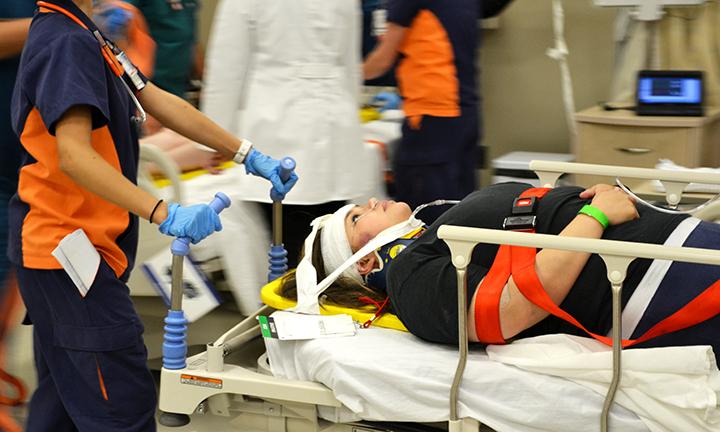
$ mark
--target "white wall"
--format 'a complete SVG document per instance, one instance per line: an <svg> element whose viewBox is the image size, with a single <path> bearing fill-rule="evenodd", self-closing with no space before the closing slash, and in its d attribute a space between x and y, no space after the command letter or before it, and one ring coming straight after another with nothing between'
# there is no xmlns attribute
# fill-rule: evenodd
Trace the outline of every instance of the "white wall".
<svg viewBox="0 0 720 432"><path fill-rule="evenodd" d="M558 63L545 54L547 48L554 46L552 23L552 2L548 0L516 0L503 12L498 30L485 30L481 52L481 90L483 101L485 133L484 144L489 146L491 158L515 150L550 152L569 152L569 139L562 101L560 73ZM612 69L612 32L615 10L593 7L591 0L564 0L565 16L565 37L570 53L568 59L572 76L576 107L580 110L606 98L608 94Z"/></svg>

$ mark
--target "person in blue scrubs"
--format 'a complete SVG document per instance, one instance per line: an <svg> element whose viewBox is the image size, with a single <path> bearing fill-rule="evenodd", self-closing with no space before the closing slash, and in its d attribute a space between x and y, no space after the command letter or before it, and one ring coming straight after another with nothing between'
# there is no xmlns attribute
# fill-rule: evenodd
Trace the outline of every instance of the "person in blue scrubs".
<svg viewBox="0 0 720 432"><path fill-rule="evenodd" d="M461 199L477 188L476 175L479 143L481 135L481 107L477 84L478 72L476 65L481 34L477 28L478 18L489 18L499 13L513 0L387 0L387 29L381 40L365 58L363 67L364 79L370 80L381 76L397 63L396 74L405 114L400 142L394 150L392 164L396 200L406 202L413 208L437 199ZM420 216L428 223L433 222L446 208L434 207L423 211Z"/></svg>
<svg viewBox="0 0 720 432"><path fill-rule="evenodd" d="M10 101L18 68L21 51L28 33L31 18L36 4L31 0L3 0L0 4L0 156L0 216L0 354L3 350L3 339L14 317L13 311L17 302L17 287L10 283L10 270L11 264L6 254L8 235L7 205L10 198L16 191L19 164L20 144L11 127L10 110ZM11 431L20 429L8 415L0 411L0 430Z"/></svg>
<svg viewBox="0 0 720 432"><path fill-rule="evenodd" d="M40 0L23 51L12 100L12 125L22 144L18 188L9 205L10 232L9 255L16 267L20 291L33 327L34 353L38 385L30 401L27 432L65 431L112 432L154 431L157 399L154 382L146 365L147 353L142 339L143 327L131 302L127 281L134 264L138 238L138 216L157 224L161 233L175 237L189 237L195 244L222 227L218 215L206 204L187 206L166 203L136 186L139 149L137 120L143 112L134 99L151 115L176 132L217 151L223 158L244 164L247 172L271 180L273 194L282 199L298 179L294 172L286 182L280 181L280 162L261 153L247 140L241 140L222 129L184 100L153 85L128 60L121 67L116 56L123 60L91 20L92 0ZM80 228L101 258L89 290L83 295L52 253L62 239Z"/></svg>

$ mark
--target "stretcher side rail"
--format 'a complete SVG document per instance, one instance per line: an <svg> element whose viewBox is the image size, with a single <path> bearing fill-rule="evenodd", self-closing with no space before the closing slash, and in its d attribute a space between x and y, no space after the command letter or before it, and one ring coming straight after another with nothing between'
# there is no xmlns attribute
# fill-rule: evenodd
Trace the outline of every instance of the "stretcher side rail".
<svg viewBox="0 0 720 432"><path fill-rule="evenodd" d="M447 225L439 227L438 237L444 240L450 248L452 262L457 272L458 287L459 336L460 356L451 392L451 424L459 422L457 402L459 387L467 358L468 335L467 328L466 269L470 262L472 251L478 243L519 246L572 251L598 254L605 262L612 291L612 303L613 377L606 396L600 421L602 432L608 431L608 416L620 378L621 360L621 293L628 266L635 258L658 259L716 265L720 265L720 251L696 248L678 247L599 239L593 239L466 227Z"/></svg>
<svg viewBox="0 0 720 432"><path fill-rule="evenodd" d="M554 186L562 174L574 174L597 175L620 178L625 177L647 180L659 180L665 188L665 195L667 203L674 207L681 202L683 190L691 183L698 183L720 185L720 174L703 172L674 171L645 168L614 166L581 163L532 160L528 167L537 174L541 185Z"/></svg>
<svg viewBox="0 0 720 432"><path fill-rule="evenodd" d="M181 174L178 165L162 150L150 144L140 144L139 160L144 164L150 163L155 165L160 171L163 176L170 180L172 195L168 198L173 202L183 202L184 196L184 191L180 176ZM143 166L139 171L140 175L138 181L143 189L156 195L157 189L154 184L152 177Z"/></svg>

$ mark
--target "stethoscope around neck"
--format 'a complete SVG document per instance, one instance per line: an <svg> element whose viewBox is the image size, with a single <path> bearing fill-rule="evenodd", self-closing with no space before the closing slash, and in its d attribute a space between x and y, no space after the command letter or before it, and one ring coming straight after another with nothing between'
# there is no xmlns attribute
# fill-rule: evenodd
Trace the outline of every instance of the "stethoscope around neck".
<svg viewBox="0 0 720 432"><path fill-rule="evenodd" d="M135 67L128 61L124 61L126 58L125 54L109 41L105 39L97 29L92 30L76 16L62 7L45 1L37 1L38 6L64 15L86 30L90 31L99 43L103 57L113 73L117 76L127 92L136 108L138 115L132 115L130 119L138 127L147 120L147 115L144 109L126 81L123 77L126 73L130 75L132 71L128 69Z"/></svg>

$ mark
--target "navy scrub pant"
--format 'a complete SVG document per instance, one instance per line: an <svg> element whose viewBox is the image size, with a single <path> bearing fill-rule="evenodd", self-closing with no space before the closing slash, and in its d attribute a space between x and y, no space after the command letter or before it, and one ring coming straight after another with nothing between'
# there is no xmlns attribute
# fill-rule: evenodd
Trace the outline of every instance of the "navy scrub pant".
<svg viewBox="0 0 720 432"><path fill-rule="evenodd" d="M146 364L147 353L142 338L143 328L131 301L128 288L103 260L96 278L88 294L83 298L64 270L39 270L18 268L18 278L21 294L34 327L34 349L38 386L32 397L26 430L30 432L100 431L107 432L155 431L156 387Z"/></svg>
<svg viewBox="0 0 720 432"><path fill-rule="evenodd" d="M476 189L476 172L477 150L479 135L479 122L477 109L464 108L461 115L457 117L438 117L426 115L421 118L419 126L413 127L407 119L403 124L401 141L394 153L392 162L394 175L395 199L409 204L411 208L438 199L460 200ZM425 223L430 224L449 207L431 207L421 212L419 216Z"/></svg>

